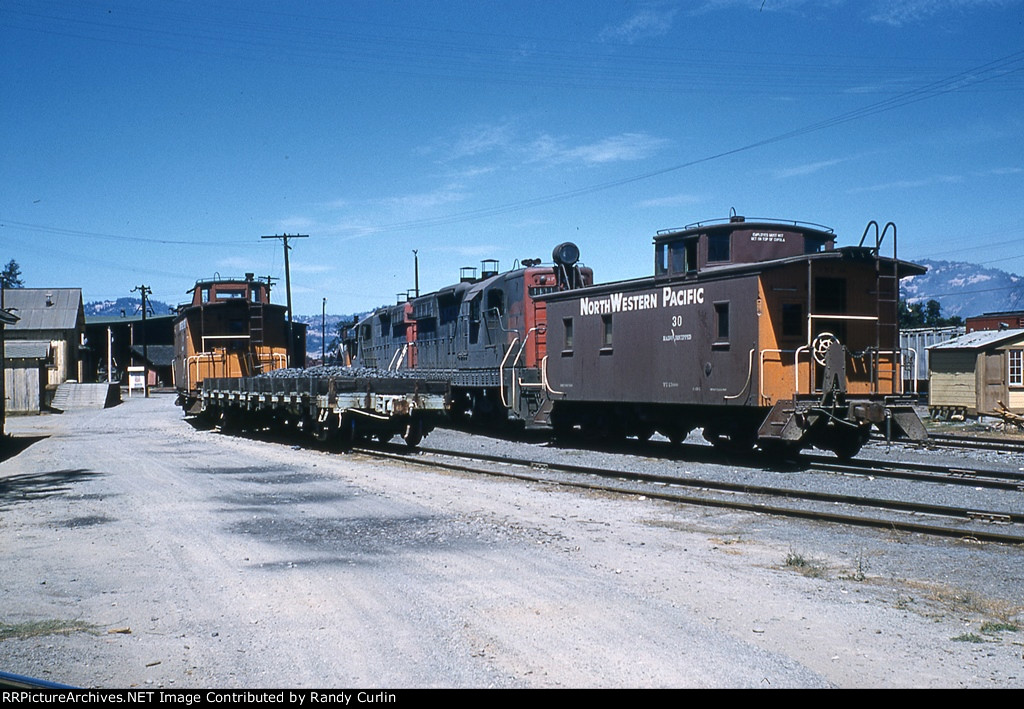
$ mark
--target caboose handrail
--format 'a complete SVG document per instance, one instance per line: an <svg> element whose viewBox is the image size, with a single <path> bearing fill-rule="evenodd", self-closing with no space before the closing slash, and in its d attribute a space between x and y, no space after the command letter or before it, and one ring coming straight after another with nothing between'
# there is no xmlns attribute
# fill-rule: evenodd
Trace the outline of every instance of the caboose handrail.
<svg viewBox="0 0 1024 709"><path fill-rule="evenodd" d="M740 391L735 395L724 395L722 399L731 400L739 398L747 389L750 384L752 376L754 353L756 348L751 348L748 357L748 372L746 381Z"/></svg>
<svg viewBox="0 0 1024 709"><path fill-rule="evenodd" d="M565 392L554 390L550 385L547 372L548 355L545 354L541 362L541 373L542 383L546 391L554 395L564 396Z"/></svg>

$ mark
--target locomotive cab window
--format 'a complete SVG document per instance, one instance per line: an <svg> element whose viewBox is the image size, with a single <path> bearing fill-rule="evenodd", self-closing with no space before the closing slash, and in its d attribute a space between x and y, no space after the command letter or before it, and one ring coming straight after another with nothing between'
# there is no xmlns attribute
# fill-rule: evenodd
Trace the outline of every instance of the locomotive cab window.
<svg viewBox="0 0 1024 709"><path fill-rule="evenodd" d="M563 325L564 335L562 356L571 356L573 352L574 333L573 328L573 318L563 318Z"/></svg>
<svg viewBox="0 0 1024 709"><path fill-rule="evenodd" d="M489 291L487 295L487 306L488 314L500 317L504 314L504 292L497 289Z"/></svg>
<svg viewBox="0 0 1024 709"><path fill-rule="evenodd" d="M608 314L602 316L602 341L601 354L607 354L611 353L613 344L613 326L612 315Z"/></svg>

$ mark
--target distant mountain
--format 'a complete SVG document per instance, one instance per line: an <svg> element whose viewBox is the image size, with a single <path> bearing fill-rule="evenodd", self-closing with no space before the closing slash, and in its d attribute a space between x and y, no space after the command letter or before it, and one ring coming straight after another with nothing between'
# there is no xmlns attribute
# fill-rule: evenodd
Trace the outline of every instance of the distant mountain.
<svg viewBox="0 0 1024 709"><path fill-rule="evenodd" d="M336 352L338 341L338 324L347 326L360 316L352 315L337 315L327 314L325 318L320 314L314 315L303 315L295 314L293 318L295 322L307 324L306 338L307 356L318 360L321 353L321 344L325 338L321 338L322 326L325 331L326 347L324 348L328 357L331 357L332 349Z"/></svg>
<svg viewBox="0 0 1024 709"><path fill-rule="evenodd" d="M94 301L84 305L85 316L119 316L123 314L129 317L141 314L141 298L123 297L116 300ZM151 299L147 299L150 315L166 315L175 312L174 308L163 302Z"/></svg>
<svg viewBox="0 0 1024 709"><path fill-rule="evenodd" d="M904 279L901 283L901 297L909 302L922 302L935 299L942 305L942 316L958 316L965 318L984 313L1024 309L1024 278L1001 270L963 262L920 260L920 264L929 267L925 275Z"/></svg>

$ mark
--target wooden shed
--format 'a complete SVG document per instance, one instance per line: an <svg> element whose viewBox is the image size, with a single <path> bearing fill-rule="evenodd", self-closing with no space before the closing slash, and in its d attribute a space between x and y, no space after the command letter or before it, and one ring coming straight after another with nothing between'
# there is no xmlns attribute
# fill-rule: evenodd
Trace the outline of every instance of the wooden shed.
<svg viewBox="0 0 1024 709"><path fill-rule="evenodd" d="M972 332L929 348L929 408L934 419L958 414L972 417L994 413L1003 405L1013 413L1024 414L1024 329Z"/></svg>

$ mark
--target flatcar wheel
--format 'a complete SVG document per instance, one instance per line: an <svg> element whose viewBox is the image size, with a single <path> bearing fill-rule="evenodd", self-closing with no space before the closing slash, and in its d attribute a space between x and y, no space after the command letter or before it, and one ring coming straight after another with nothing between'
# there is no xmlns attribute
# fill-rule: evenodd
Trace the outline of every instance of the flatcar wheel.
<svg viewBox="0 0 1024 709"><path fill-rule="evenodd" d="M777 461L791 461L796 459L803 448L799 443L787 441L775 440L759 441L758 446L765 456Z"/></svg>

